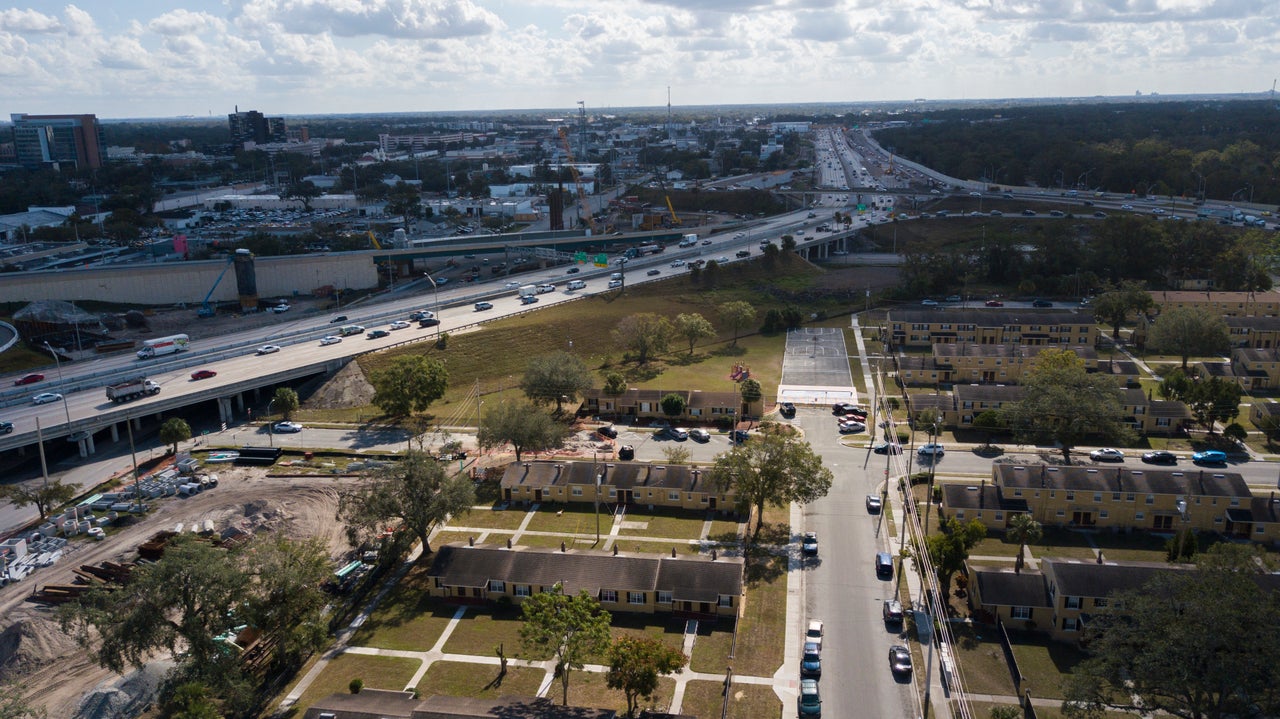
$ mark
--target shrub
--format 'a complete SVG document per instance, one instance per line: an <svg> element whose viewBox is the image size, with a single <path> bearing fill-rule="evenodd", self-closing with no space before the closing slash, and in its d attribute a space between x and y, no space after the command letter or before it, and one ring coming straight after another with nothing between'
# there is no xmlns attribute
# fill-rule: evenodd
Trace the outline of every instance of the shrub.
<svg viewBox="0 0 1280 719"><path fill-rule="evenodd" d="M361 678L355 678L350 681L349 685L349 689L352 694L359 694L365 684Z"/></svg>

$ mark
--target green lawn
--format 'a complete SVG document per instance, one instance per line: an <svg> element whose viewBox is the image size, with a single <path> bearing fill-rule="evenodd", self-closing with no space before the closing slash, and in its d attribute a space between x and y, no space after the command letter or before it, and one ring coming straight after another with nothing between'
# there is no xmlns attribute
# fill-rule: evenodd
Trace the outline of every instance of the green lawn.
<svg viewBox="0 0 1280 719"><path fill-rule="evenodd" d="M383 598L375 610L353 636L349 644L355 646L367 646L391 649L426 651L434 645L458 609L426 595L426 563L420 563Z"/></svg>
<svg viewBox="0 0 1280 719"><path fill-rule="evenodd" d="M727 717L731 719L779 719L782 715L782 704L770 686L739 684L731 688ZM688 682L682 702L681 713L702 718L716 718L720 717L724 701L724 688L722 682L696 680Z"/></svg>
<svg viewBox="0 0 1280 719"><path fill-rule="evenodd" d="M725 619L714 625L706 622L699 622L699 635L695 643L691 665L696 672L720 673L730 664L738 674L754 676L771 676L782 663L785 632L786 577L787 559L783 556L757 554L749 558L746 573L746 593L740 616L735 654L731 660L728 653L733 640L733 625Z"/></svg>
<svg viewBox="0 0 1280 719"><path fill-rule="evenodd" d="M526 516L526 512L514 509L503 510L473 509L465 513L450 518L449 527L469 527L493 529L517 529Z"/></svg>
<svg viewBox="0 0 1280 719"><path fill-rule="evenodd" d="M523 534L516 544L521 546L559 548L562 542L570 548L587 549L599 549L602 547L595 545L594 534L589 538L575 538L558 535L539 535ZM607 532L602 535L601 545L602 546L607 536Z"/></svg>
<svg viewBox="0 0 1280 719"><path fill-rule="evenodd" d="M1024 679L1023 687L1031 690L1035 697L1063 699L1062 682L1077 665L1086 658L1085 654L1073 646L1062 642L1051 642L1045 637L1021 633L1010 636L1014 654Z"/></svg>
<svg viewBox="0 0 1280 719"><path fill-rule="evenodd" d="M574 706L614 709L624 715L626 707L625 695L621 691L607 688L605 674L591 672L577 671L571 673L569 679L569 705ZM661 711L669 707L674 694L675 680L662 676L652 700L647 702L641 699L640 707ZM554 680L548 692L547 696L559 704L562 697L562 690L559 680Z"/></svg>
<svg viewBox="0 0 1280 719"><path fill-rule="evenodd" d="M445 653L495 656L495 649L501 644L507 656L536 661L547 660L551 656L544 652L528 654L521 643L519 632L522 623L520 611L507 611L499 613L486 609L468 610L467 619L456 626L444 647Z"/></svg>
<svg viewBox="0 0 1280 719"><path fill-rule="evenodd" d="M509 665L506 674L499 680L499 667L462 662L437 661L430 666L417 687L424 696L431 694L480 698L513 695L534 697L547 672L538 668ZM508 658L511 654L508 647Z"/></svg>
<svg viewBox="0 0 1280 719"><path fill-rule="evenodd" d="M446 544L455 543L466 543L471 538L479 539L480 532L444 531L440 531L434 537L432 541L432 547L438 547ZM510 535L492 535L488 538L487 543L505 543L505 537Z"/></svg>
<svg viewBox="0 0 1280 719"><path fill-rule="evenodd" d="M348 693L350 681L357 678L362 679L366 688L392 690L403 690L422 664L415 659L348 654L343 654L334 658L320 673L299 699L294 708L296 717L300 717L316 702L334 693Z"/></svg>
<svg viewBox="0 0 1280 719"><path fill-rule="evenodd" d="M976 694L989 694L1003 696L1015 696L1015 690L1010 671L994 629L988 630L970 625L953 624L948 625L955 639L955 657L965 682L965 691Z"/></svg>
<svg viewBox="0 0 1280 719"><path fill-rule="evenodd" d="M597 526L596 514L592 506L566 505L543 503L527 526L526 530L575 534L594 534ZM602 504L599 514L599 526L602 534L608 534L612 526L613 518L606 507Z"/></svg>
<svg viewBox="0 0 1280 719"><path fill-rule="evenodd" d="M643 529L631 529L624 526L620 531L620 535L689 539L699 539L706 519L706 512L693 510L680 510L656 508L652 512L642 508L629 510L625 517L625 522L644 522L647 526Z"/></svg>

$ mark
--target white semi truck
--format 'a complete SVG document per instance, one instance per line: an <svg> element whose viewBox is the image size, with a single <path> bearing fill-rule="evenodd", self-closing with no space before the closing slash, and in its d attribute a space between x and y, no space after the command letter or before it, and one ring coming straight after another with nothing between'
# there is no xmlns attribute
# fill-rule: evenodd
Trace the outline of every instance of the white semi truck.
<svg viewBox="0 0 1280 719"><path fill-rule="evenodd" d="M174 335L146 340L136 354L139 359L146 359L188 350L189 336L185 334Z"/></svg>
<svg viewBox="0 0 1280 719"><path fill-rule="evenodd" d="M160 385L144 377L138 377L126 381L106 386L106 397L113 402L119 403L147 396L153 396L161 391Z"/></svg>

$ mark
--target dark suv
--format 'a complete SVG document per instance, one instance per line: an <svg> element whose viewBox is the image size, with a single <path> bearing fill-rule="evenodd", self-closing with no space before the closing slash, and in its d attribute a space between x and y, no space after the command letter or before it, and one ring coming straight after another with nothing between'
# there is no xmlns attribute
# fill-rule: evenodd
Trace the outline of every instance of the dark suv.
<svg viewBox="0 0 1280 719"><path fill-rule="evenodd" d="M795 416L796 412L796 408L794 404L790 402L785 402L780 405L779 412L785 418L791 418Z"/></svg>

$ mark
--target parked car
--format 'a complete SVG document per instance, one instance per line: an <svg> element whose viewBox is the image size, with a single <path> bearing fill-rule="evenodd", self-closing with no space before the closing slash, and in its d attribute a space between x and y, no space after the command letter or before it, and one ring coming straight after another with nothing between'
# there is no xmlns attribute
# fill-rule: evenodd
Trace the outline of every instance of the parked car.
<svg viewBox="0 0 1280 719"><path fill-rule="evenodd" d="M676 427L669 427L660 432L660 434L665 434L665 436L677 441L684 441L689 438L689 434L687 430Z"/></svg>
<svg viewBox="0 0 1280 719"><path fill-rule="evenodd" d="M796 412L796 408L794 404L790 402L784 402L779 407L780 414L785 418L791 418L795 416Z"/></svg>
<svg viewBox="0 0 1280 719"><path fill-rule="evenodd" d="M1225 464L1227 460L1227 456L1224 451L1214 450L1204 450L1192 453L1192 462L1198 464Z"/></svg>
<svg viewBox="0 0 1280 719"><path fill-rule="evenodd" d="M709 441L711 437L710 433L706 429L696 428L689 430L689 437L695 441L702 442L704 443Z"/></svg>
<svg viewBox="0 0 1280 719"><path fill-rule="evenodd" d="M844 415L856 412L862 412L865 416L865 410L856 405L849 403L835 403L832 411L833 415Z"/></svg>
<svg viewBox="0 0 1280 719"><path fill-rule="evenodd" d="M801 672L801 677L820 677L822 672L821 664L820 649L816 643L810 642L805 642L804 648L802 653Z"/></svg>
<svg viewBox="0 0 1280 719"><path fill-rule="evenodd" d="M895 645L890 647L888 657L891 671L897 674L906 674L912 672L912 663L910 651L905 645Z"/></svg>
<svg viewBox="0 0 1280 719"><path fill-rule="evenodd" d="M902 623L904 616L903 607L900 601L896 599L888 599L883 602L882 611L882 619L887 623Z"/></svg>
<svg viewBox="0 0 1280 719"><path fill-rule="evenodd" d="M1124 453L1118 449L1110 448L1100 448L1090 452L1089 457L1094 461L1121 462L1125 459Z"/></svg>
<svg viewBox="0 0 1280 719"><path fill-rule="evenodd" d="M945 453L945 449L943 445L936 443L928 443L920 446L917 450L917 454L922 457L927 456L942 457Z"/></svg>
<svg viewBox="0 0 1280 719"><path fill-rule="evenodd" d="M36 383L45 380L45 375L38 373L30 373L14 381L14 385L26 385Z"/></svg>
<svg viewBox="0 0 1280 719"><path fill-rule="evenodd" d="M607 425L597 429L597 433L606 438L615 439L618 435L618 431L616 427L612 425Z"/></svg>
<svg viewBox="0 0 1280 719"><path fill-rule="evenodd" d="M367 339L376 339L383 338L389 336L389 331L379 329L370 331L366 335Z"/></svg>
<svg viewBox="0 0 1280 719"><path fill-rule="evenodd" d="M810 620L807 625L805 641L816 643L819 650L821 650L824 633L824 624L822 620Z"/></svg>
<svg viewBox="0 0 1280 719"><path fill-rule="evenodd" d="M750 436L747 430L735 429L730 434L731 443L742 443L749 440Z"/></svg>
<svg viewBox="0 0 1280 719"><path fill-rule="evenodd" d="M276 345L271 345L270 344L261 346L256 350L255 354L260 356L261 355L271 354L279 352L281 348Z"/></svg>
<svg viewBox="0 0 1280 719"><path fill-rule="evenodd" d="M866 430L866 425L860 422L853 420L844 420L839 423L838 429L841 434L859 433Z"/></svg>
<svg viewBox="0 0 1280 719"><path fill-rule="evenodd" d="M891 554L887 552L878 552L875 558L875 568L877 576L884 578L892 578L894 569L894 562Z"/></svg>
<svg viewBox="0 0 1280 719"><path fill-rule="evenodd" d="M200 380L216 377L216 371L208 369L201 369L191 374L191 380Z"/></svg>
<svg viewBox="0 0 1280 719"><path fill-rule="evenodd" d="M320 341L320 345L325 346L340 343L342 342L342 338L339 336L330 335L323 337Z"/></svg>
<svg viewBox="0 0 1280 719"><path fill-rule="evenodd" d="M865 500L866 509L869 513L876 514L880 513L882 509L882 499L880 495L876 494L867 494Z"/></svg>
<svg viewBox="0 0 1280 719"><path fill-rule="evenodd" d="M798 715L804 717L821 717L821 700L817 680L810 678L805 678L800 681L800 693L798 699Z"/></svg>
<svg viewBox="0 0 1280 719"><path fill-rule="evenodd" d="M816 556L818 553L818 540L815 532L806 532L803 536L801 546L803 555Z"/></svg>
<svg viewBox="0 0 1280 719"><path fill-rule="evenodd" d="M873 452L877 454L889 454L898 455L902 454L903 450L900 444L882 441L873 445Z"/></svg>
<svg viewBox="0 0 1280 719"><path fill-rule="evenodd" d="M283 421L275 423L272 430L276 433L296 433L302 431L304 425L290 421Z"/></svg>
<svg viewBox="0 0 1280 719"><path fill-rule="evenodd" d="M1157 464L1177 464L1178 456L1171 452L1163 450L1147 452L1142 454L1141 458L1144 463Z"/></svg>
<svg viewBox="0 0 1280 719"><path fill-rule="evenodd" d="M622 445L618 450L618 460L630 460L634 459L634 447L630 445Z"/></svg>
<svg viewBox="0 0 1280 719"><path fill-rule="evenodd" d="M1001 300L988 300L984 303L986 307L1002 307L1005 305Z"/></svg>
<svg viewBox="0 0 1280 719"><path fill-rule="evenodd" d="M335 324L348 321L348 316L344 315L340 315L333 318L329 321L329 324Z"/></svg>

